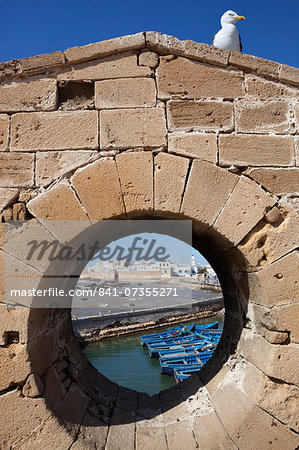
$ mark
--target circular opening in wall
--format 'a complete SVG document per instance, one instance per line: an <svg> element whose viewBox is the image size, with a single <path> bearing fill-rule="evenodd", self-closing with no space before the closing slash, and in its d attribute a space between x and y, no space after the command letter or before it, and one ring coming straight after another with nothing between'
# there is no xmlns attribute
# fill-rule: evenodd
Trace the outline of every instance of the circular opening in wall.
<svg viewBox="0 0 299 450"><path fill-rule="evenodd" d="M199 372L212 355L221 337L224 319L224 308L222 290L216 273L208 262L192 245L192 233L177 233L175 237L161 232L139 232L135 232L110 242L98 250L84 268L75 288L72 303L72 322L74 333L85 356L99 372L119 385L152 395L176 384L188 378L195 372Z"/></svg>

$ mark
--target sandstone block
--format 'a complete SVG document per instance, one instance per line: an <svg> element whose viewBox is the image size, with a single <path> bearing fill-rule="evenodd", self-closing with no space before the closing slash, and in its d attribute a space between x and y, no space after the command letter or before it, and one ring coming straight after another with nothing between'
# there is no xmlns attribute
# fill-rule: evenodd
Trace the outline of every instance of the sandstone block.
<svg viewBox="0 0 299 450"><path fill-rule="evenodd" d="M293 104L294 115L295 119L295 128L296 134L299 134L299 102L297 102Z"/></svg>
<svg viewBox="0 0 299 450"><path fill-rule="evenodd" d="M247 179L241 178L235 188L220 214L215 223L214 228L227 238L231 242L237 245L265 215L268 209L274 205L275 201L261 189Z"/></svg>
<svg viewBox="0 0 299 450"><path fill-rule="evenodd" d="M249 96L254 98L261 99L272 99L291 98L295 98L298 94L297 89L291 88L285 84L264 79L255 75L247 74L245 77L246 89Z"/></svg>
<svg viewBox="0 0 299 450"><path fill-rule="evenodd" d="M165 426L165 431L166 433L168 446L169 450L176 450L180 449L185 448L189 450L194 450L199 449L193 433L192 426L189 420L181 420L169 424Z"/></svg>
<svg viewBox="0 0 299 450"><path fill-rule="evenodd" d="M45 54L35 56L26 58L20 60L23 71L42 71L45 69L56 66L61 65L65 62L65 59L63 53L57 50L56 52Z"/></svg>
<svg viewBox="0 0 299 450"><path fill-rule="evenodd" d="M27 206L29 210L32 214L40 219L55 220L86 220L86 215L83 210L73 191L71 189L67 183L61 183L55 186L54 188L39 195L30 201Z"/></svg>
<svg viewBox="0 0 299 450"><path fill-rule="evenodd" d="M105 424L98 419L93 417L88 411L85 416L82 424L80 427L80 431L78 436L75 442L71 447L75 450L82 450L82 448L93 448L104 449L107 438L108 428Z"/></svg>
<svg viewBox="0 0 299 450"><path fill-rule="evenodd" d="M292 84L297 85L299 85L299 69L294 67L289 66L284 64L282 64L280 69L279 78L281 81Z"/></svg>
<svg viewBox="0 0 299 450"><path fill-rule="evenodd" d="M244 358L254 365L268 376L280 380L297 385L299 379L295 362L298 358L298 349L294 344L284 345L278 345L272 344L259 335L248 330L243 330L240 342L240 351Z"/></svg>
<svg viewBox="0 0 299 450"><path fill-rule="evenodd" d="M1 114L0 117L0 151L7 150L8 145L9 129L9 116L4 114Z"/></svg>
<svg viewBox="0 0 299 450"><path fill-rule="evenodd" d="M110 426L107 440L105 449L110 450L123 450L124 446L124 442L127 449L134 449L135 437L135 423L130 412L126 410L122 410L115 407L113 411L111 426Z"/></svg>
<svg viewBox="0 0 299 450"><path fill-rule="evenodd" d="M127 152L116 156L116 160L125 204L126 211L128 212L149 210L153 210L153 156L151 152Z"/></svg>
<svg viewBox="0 0 299 450"><path fill-rule="evenodd" d="M31 373L33 374L30 374L26 381L26 382L22 390L23 395L26 397L30 397L32 398L39 397L42 393L44 389L44 386L39 375L35 373Z"/></svg>
<svg viewBox="0 0 299 450"><path fill-rule="evenodd" d="M279 169L260 169L254 169L249 172L249 176L260 184L264 186L267 190L274 194L283 194L294 193L299 192L299 168Z"/></svg>
<svg viewBox="0 0 299 450"><path fill-rule="evenodd" d="M233 448L233 443L223 426L222 423L215 412L212 411L204 415L201 415L195 419L194 426L194 432L196 439L199 444L199 448L206 449L213 449L217 450Z"/></svg>
<svg viewBox="0 0 299 450"><path fill-rule="evenodd" d="M57 78L59 81L66 80L99 80L120 78L143 77L150 77L151 73L151 69L148 67L138 66L137 61L137 55L132 52L127 52L123 53L120 53L96 60L82 63L66 68L58 74Z"/></svg>
<svg viewBox="0 0 299 450"><path fill-rule="evenodd" d="M115 148L119 149L126 148L151 147L158 147L166 145L166 123L163 108L155 108L151 109L145 108L137 108L133 109L109 110L100 112L100 145L101 149L110 149Z"/></svg>
<svg viewBox="0 0 299 450"><path fill-rule="evenodd" d="M155 161L155 210L162 210L175 212L179 211L182 199L187 173L190 161L188 159L164 153L159 153L155 158L154 163Z"/></svg>
<svg viewBox="0 0 299 450"><path fill-rule="evenodd" d="M24 203L15 203L13 206L13 220L26 220L27 216L27 212L26 207Z"/></svg>
<svg viewBox="0 0 299 450"><path fill-rule="evenodd" d="M258 304L270 307L286 304L295 303L298 299L299 267L299 254L295 251L280 259L276 262L267 266L256 274L249 278L249 293L254 302ZM255 295L259 291L261 295Z"/></svg>
<svg viewBox="0 0 299 450"><path fill-rule="evenodd" d="M0 111L3 112L39 111L52 111L56 109L57 99L57 84L56 80L37 80L39 81L11 83L0 86Z"/></svg>
<svg viewBox="0 0 299 450"><path fill-rule="evenodd" d="M115 216L120 215L125 212L122 198L122 194L116 164L114 160L104 159L100 159L95 162L82 169L78 170L72 178L72 184L76 191L79 198L91 219L98 220Z"/></svg>
<svg viewBox="0 0 299 450"><path fill-rule="evenodd" d="M16 199L18 195L18 189L2 188L0 188L0 212L8 205ZM1 161L1 157L0 159Z"/></svg>
<svg viewBox="0 0 299 450"><path fill-rule="evenodd" d="M154 79L150 78L125 78L127 79L104 80L95 82L95 105L96 109L109 109L127 107L150 107L155 106L156 100L156 91Z"/></svg>
<svg viewBox="0 0 299 450"><path fill-rule="evenodd" d="M94 149L98 148L98 119L96 111L63 112L42 113L15 114L12 119L12 140L11 144L12 150L19 151L57 150Z"/></svg>
<svg viewBox="0 0 299 450"><path fill-rule="evenodd" d="M216 48L206 44L194 42L190 40L182 41L175 37L156 32L146 32L146 46L150 49L156 51L162 55L168 55L168 54L184 56L191 58L195 60L226 67L228 63L229 52L226 50Z"/></svg>
<svg viewBox="0 0 299 450"><path fill-rule="evenodd" d="M238 247L245 257L249 267L243 268L244 269L257 270L271 263L297 248L298 242L299 218L298 214L290 208L287 210L285 209L276 220L271 223L267 223L263 222L257 225L248 236Z"/></svg>
<svg viewBox="0 0 299 450"><path fill-rule="evenodd" d="M18 343L16 344L11 344L5 347L1 347L0 356L0 368L1 372L0 389L1 391L7 389L8 387L23 383L24 383L27 377L31 373L30 361L28 361L27 352L24 344Z"/></svg>
<svg viewBox="0 0 299 450"><path fill-rule="evenodd" d="M139 65L144 66L148 66L152 68L156 68L159 62L159 58L157 54L154 52L147 50L149 49L143 49L139 55Z"/></svg>
<svg viewBox="0 0 299 450"><path fill-rule="evenodd" d="M174 100L167 103L167 114L169 122L169 131L175 131L176 129L197 130L229 131L233 129L233 108L231 102L199 102Z"/></svg>
<svg viewBox="0 0 299 450"><path fill-rule="evenodd" d="M240 133L268 133L287 134L292 131L289 119L290 107L287 102L277 101L260 102L256 101L241 100L235 103L235 111L236 131Z"/></svg>
<svg viewBox="0 0 299 450"><path fill-rule="evenodd" d="M237 166L284 166L291 165L294 155L294 153L292 137L286 136L272 136L250 135L221 135L219 139L219 159L221 165L229 165L233 164Z"/></svg>
<svg viewBox="0 0 299 450"><path fill-rule="evenodd" d="M1 396L0 403L1 411L5 411L6 415L6 420L4 420L0 430L0 444L6 448L12 447L14 443L19 442L26 436L29 430L33 430L43 424L43 422L47 420L51 414L51 411L47 409L44 399L40 398L24 398L19 390L15 390L5 395Z"/></svg>
<svg viewBox="0 0 299 450"><path fill-rule="evenodd" d="M172 133L168 135L168 152L190 157L194 158L198 158L207 161L215 163L217 160L217 139L216 135L212 134L186 133Z"/></svg>
<svg viewBox="0 0 299 450"><path fill-rule="evenodd" d="M212 394L211 399L219 417L232 440L237 443L239 449L246 449L256 447L262 450L268 450L270 445L274 448L282 448L289 447L291 441L291 447L294 446L297 439L296 435L287 428L274 419L267 413L253 404L251 400L242 391L238 385L231 381ZM230 398L234 398L234 401L230 408L227 408Z"/></svg>
<svg viewBox="0 0 299 450"><path fill-rule="evenodd" d="M33 186L34 182L34 155L25 153L21 154L2 152L4 153L0 153L0 187L29 187Z"/></svg>
<svg viewBox="0 0 299 450"><path fill-rule="evenodd" d="M55 416L60 419L68 421L68 422L77 423L82 421L90 399L74 382L70 387L62 401L58 407L55 411Z"/></svg>
<svg viewBox="0 0 299 450"><path fill-rule="evenodd" d="M67 61L72 62L76 62L86 60L93 59L110 55L116 53L123 52L131 50L137 50L143 48L145 45L145 40L144 33L136 33L138 34L124 36L99 42L77 47L73 47L68 49L64 52Z"/></svg>
<svg viewBox="0 0 299 450"><path fill-rule="evenodd" d="M183 58L171 59L167 57L163 57L157 70L158 98L165 100L178 95L182 97L195 99L212 97L230 99L244 96L244 90L242 77L239 73L205 65L198 62Z"/></svg>
<svg viewBox="0 0 299 450"><path fill-rule="evenodd" d="M203 230L212 225L216 218L236 184L238 180L237 176L222 169L216 167L212 164L198 160L194 160L192 166L190 174L182 203L181 212L192 218L196 219L201 223ZM207 199L213 199L213 201L207 201Z"/></svg>
<svg viewBox="0 0 299 450"><path fill-rule="evenodd" d="M239 68L256 72L258 75L262 75L273 78L278 78L278 74L280 66L279 63L261 58L247 54L243 54L239 52L231 51L229 57L229 64L235 66Z"/></svg>
<svg viewBox="0 0 299 450"><path fill-rule="evenodd" d="M266 329L265 328L263 336L269 343L276 344L281 344L286 343L287 339L288 341L289 336L287 332L279 332Z"/></svg>
<svg viewBox="0 0 299 450"><path fill-rule="evenodd" d="M155 450L158 448L162 450L166 450L169 448L167 445L164 427L156 427L150 426L148 427L138 426L136 430L136 450Z"/></svg>
<svg viewBox="0 0 299 450"><path fill-rule="evenodd" d="M97 151L58 151L60 152L53 151L49 152L37 152L36 157L36 186L46 186L53 182L56 179L82 166L95 160L98 155Z"/></svg>

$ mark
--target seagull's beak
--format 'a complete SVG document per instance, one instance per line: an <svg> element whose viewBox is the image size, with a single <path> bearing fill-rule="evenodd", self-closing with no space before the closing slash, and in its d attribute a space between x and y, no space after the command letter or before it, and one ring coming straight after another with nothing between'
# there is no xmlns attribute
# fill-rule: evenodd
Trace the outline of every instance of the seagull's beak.
<svg viewBox="0 0 299 450"><path fill-rule="evenodd" d="M235 19L238 20L245 20L245 17L243 16L236 16Z"/></svg>

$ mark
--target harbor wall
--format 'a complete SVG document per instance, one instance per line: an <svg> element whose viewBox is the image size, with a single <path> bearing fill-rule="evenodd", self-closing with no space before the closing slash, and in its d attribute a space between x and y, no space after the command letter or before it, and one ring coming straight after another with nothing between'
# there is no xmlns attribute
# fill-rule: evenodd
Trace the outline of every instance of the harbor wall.
<svg viewBox="0 0 299 450"><path fill-rule="evenodd" d="M293 449L298 447L298 368L298 174L299 170L298 125L299 115L298 100L299 70L277 62L152 32L142 33L0 64L0 408L1 412L0 449L86 449L95 448L136 450L154 448L171 450L192 449ZM153 224L153 219L192 220L192 244L212 265L222 286L225 309L225 318L223 334L215 353L202 370L181 384L152 397L117 385L104 377L86 360L72 330L70 308L23 308L6 304L6 284L15 283L17 275L24 274L29 285L42 283L51 271L51 263L41 271L37 265L21 263L18 243L24 238L29 223L37 229L32 238L52 240L54 235L64 243L79 236L70 236L69 226L55 226L54 220L78 221L81 235L89 239L89 230L99 221L142 218ZM12 220L19 222L8 252L4 226ZM7 276L6 261L15 262L16 271Z"/></svg>
<svg viewBox="0 0 299 450"><path fill-rule="evenodd" d="M198 319L211 316L223 309L224 304L222 296L204 301L192 302L192 306L187 304L185 307L167 307L144 310L107 314L100 316L91 316L79 318L73 318L72 322L75 335L79 341L94 341L109 337L121 335L175 323L182 321Z"/></svg>

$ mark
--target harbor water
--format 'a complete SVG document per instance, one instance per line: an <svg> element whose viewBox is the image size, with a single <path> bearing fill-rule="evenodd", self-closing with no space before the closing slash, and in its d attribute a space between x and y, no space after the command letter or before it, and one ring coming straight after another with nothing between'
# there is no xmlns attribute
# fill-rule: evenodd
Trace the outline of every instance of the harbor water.
<svg viewBox="0 0 299 450"><path fill-rule="evenodd" d="M122 386L152 395L170 387L176 384L173 375L160 374L159 358L149 358L146 347L141 347L140 342L140 336L146 334L151 334L163 331L169 328L165 328L151 329L146 332L132 334L128 336L124 336L109 338L103 340L82 345L82 350L87 358L97 370L111 380ZM214 322L217 320L222 328L224 317L220 314L196 321L197 324L205 324Z"/></svg>

